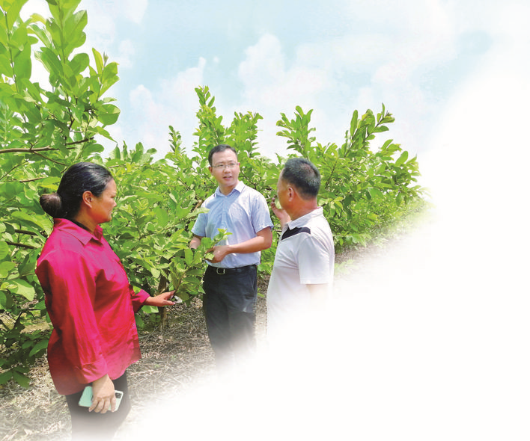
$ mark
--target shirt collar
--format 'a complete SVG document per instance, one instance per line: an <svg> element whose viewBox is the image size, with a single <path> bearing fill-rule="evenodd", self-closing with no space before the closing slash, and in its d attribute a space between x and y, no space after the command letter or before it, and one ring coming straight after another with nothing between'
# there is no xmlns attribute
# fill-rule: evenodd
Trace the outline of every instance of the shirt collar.
<svg viewBox="0 0 530 441"><path fill-rule="evenodd" d="M239 180L237 184L234 188L229 194L225 196L220 190L218 186L215 192L216 197L217 196L220 196L227 197L233 194L235 190L236 191L237 191L241 194L243 190L246 186L243 182Z"/></svg>
<svg viewBox="0 0 530 441"><path fill-rule="evenodd" d="M292 229L297 227L304 226L311 218L324 215L323 214L323 207L319 207L314 210L301 217L287 223L286 226L288 229Z"/></svg>
<svg viewBox="0 0 530 441"><path fill-rule="evenodd" d="M69 220L60 218L54 218L54 229L66 232L70 234L76 238L85 246L92 239L100 241L103 235L103 231L100 225L96 226L94 234L92 234L88 231L80 227Z"/></svg>

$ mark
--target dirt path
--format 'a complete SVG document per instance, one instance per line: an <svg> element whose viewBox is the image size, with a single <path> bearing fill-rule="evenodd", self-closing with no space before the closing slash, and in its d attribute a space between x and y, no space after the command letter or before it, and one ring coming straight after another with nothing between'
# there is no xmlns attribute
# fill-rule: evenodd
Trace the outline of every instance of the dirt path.
<svg viewBox="0 0 530 441"><path fill-rule="evenodd" d="M189 307L177 304L170 315L169 325L164 331L140 332L140 341L143 359L128 369L131 396L133 403L133 408L126 424L130 430L147 408L158 402L169 393L183 393L203 384L207 384L214 376L213 355L206 336L205 327L199 302ZM336 261L342 264L336 275L337 301L368 298L384 291L387 281L389 290L395 290L396 282L406 284L407 279L421 269L429 255L429 251L425 246L425 235L429 233L424 229L412 234L404 234L394 239L339 255ZM48 372L46 361L42 357L30 374L32 381L29 390L14 384L10 384L0 389L0 441L21 440L27 441L68 440L70 436L70 426L68 413L64 398L56 393ZM258 298L258 345L263 347L265 340L266 318L265 299ZM403 254L413 250L412 259L405 262ZM265 285L260 287L261 293L267 289ZM125 435L118 435L117 439L126 439ZM417 249L424 250L418 255Z"/></svg>

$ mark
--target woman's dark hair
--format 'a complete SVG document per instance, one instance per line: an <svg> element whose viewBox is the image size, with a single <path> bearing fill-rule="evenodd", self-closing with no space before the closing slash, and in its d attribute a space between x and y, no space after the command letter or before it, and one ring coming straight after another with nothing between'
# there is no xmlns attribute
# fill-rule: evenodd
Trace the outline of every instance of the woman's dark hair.
<svg viewBox="0 0 530 441"><path fill-rule="evenodd" d="M72 219L78 212L80 208L83 193L88 190L96 197L100 196L105 189L107 185L113 178L111 174L107 169L100 165L88 162L82 162L73 165L66 171L62 177L60 184L56 193L42 195L40 198L40 204L45 212L54 218L61 218Z"/></svg>
<svg viewBox="0 0 530 441"><path fill-rule="evenodd" d="M316 198L319 191L321 180L320 174L317 168L307 159L298 157L299 158L291 158L287 161L281 174L282 179L291 184L297 189L303 199L309 199Z"/></svg>

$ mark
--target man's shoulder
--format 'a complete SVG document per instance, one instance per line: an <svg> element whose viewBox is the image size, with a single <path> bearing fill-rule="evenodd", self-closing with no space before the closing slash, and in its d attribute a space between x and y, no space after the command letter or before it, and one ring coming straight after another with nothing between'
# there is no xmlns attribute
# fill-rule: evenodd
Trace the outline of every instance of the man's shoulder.
<svg viewBox="0 0 530 441"><path fill-rule="evenodd" d="M305 222L300 224L299 226L305 229L312 240L320 240L324 239L332 241L332 234L330 226L327 220L322 213L315 213L315 215L308 217Z"/></svg>
<svg viewBox="0 0 530 441"><path fill-rule="evenodd" d="M262 193L261 193L255 189L245 184L243 184L240 194L246 196L250 199L254 200L255 199L261 200L261 199L265 200L265 198Z"/></svg>
<svg viewBox="0 0 530 441"><path fill-rule="evenodd" d="M214 192L204 200L203 205L205 207L212 203L216 200L216 192Z"/></svg>

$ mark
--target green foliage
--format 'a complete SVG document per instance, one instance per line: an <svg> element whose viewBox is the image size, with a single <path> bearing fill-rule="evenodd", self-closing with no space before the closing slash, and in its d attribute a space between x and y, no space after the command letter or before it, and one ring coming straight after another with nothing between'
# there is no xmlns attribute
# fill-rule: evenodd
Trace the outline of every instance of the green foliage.
<svg viewBox="0 0 530 441"><path fill-rule="evenodd" d="M12 379L27 387L29 366L44 353L50 330L42 289L34 273L37 257L52 229L52 220L40 209L40 194L55 191L66 168L79 161L96 161L111 170L118 187L118 203L111 222L104 225L105 236L121 260L134 287L155 294L173 289L185 303L202 292L201 280L208 251L214 243L226 237L227 232L221 232L215 240L203 239L199 249L190 251L191 229L198 214L205 211L201 206L217 185L208 171L208 152L215 144L228 143L238 150L241 167L240 179L270 200L275 193L279 173L287 158L278 156L276 163L260 154L257 142L258 124L262 117L257 113L235 113L232 121L226 127L214 106L215 100L207 87L197 87L198 101L196 139L189 155L179 132L169 126L169 153L162 159L154 160L155 149L146 149L140 142L130 149L125 143L102 158L103 147L95 140L99 136L111 139L105 127L118 121L119 110L105 94L118 79L116 64L94 49L91 54L74 53L85 41L86 11L77 11L79 0L48 0L51 18L46 20L35 14L25 23L18 15L25 0L0 0L0 181L0 352L0 385ZM293 120L281 113L279 136L287 139L290 156L304 156L321 170L322 183L319 201L331 226L337 248L365 243L386 226L403 216L412 202L419 200L423 189L414 183L419 174L417 161L392 140L385 140L378 149L370 145L395 120L384 106L377 116L369 109L361 117L355 110L342 144L320 145L315 135L316 129L310 125L312 112L296 107ZM49 72L47 86L31 81L32 54ZM275 233L272 248L262 252L261 273L271 273L278 237ZM158 312L156 307L143 307L143 313Z"/></svg>
<svg viewBox="0 0 530 441"><path fill-rule="evenodd" d="M184 303L189 303L193 296L197 295L204 292L202 288L202 277L206 268L206 260L213 259L212 247L227 238L230 233L221 229L214 239L204 237L201 241L200 246L196 249L190 249L187 243L177 252L171 262L170 267L171 281L176 294Z"/></svg>
<svg viewBox="0 0 530 441"><path fill-rule="evenodd" d="M381 113L375 116L369 108L359 120L358 110L353 112L349 130L346 133L344 142L339 148L335 143L324 146L315 142L316 138L308 136L316 129L309 127L312 112L304 113L300 107L296 107L295 118L291 121L283 114L277 125L285 129L277 134L288 139L288 147L314 163L321 173L322 181L319 197L319 203L323 208L334 235L335 244L339 248L356 244L366 244L371 237L372 232L391 219L390 215L402 204L420 196L421 187L411 185L419 174L416 158L407 161L408 153L404 152L396 159L392 156L403 149L389 139L374 153L370 148L370 141L375 140L376 134L388 131L388 125L395 120L383 105Z"/></svg>

